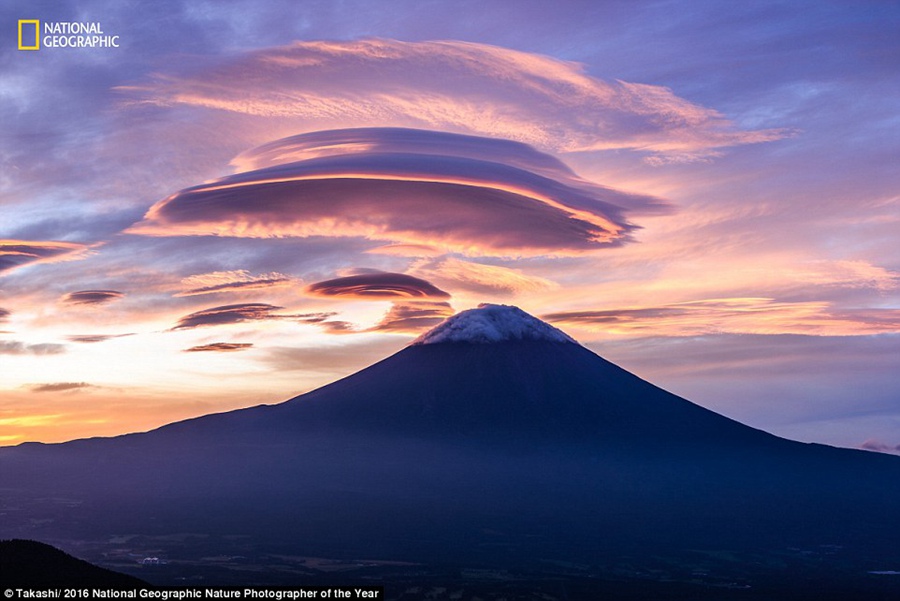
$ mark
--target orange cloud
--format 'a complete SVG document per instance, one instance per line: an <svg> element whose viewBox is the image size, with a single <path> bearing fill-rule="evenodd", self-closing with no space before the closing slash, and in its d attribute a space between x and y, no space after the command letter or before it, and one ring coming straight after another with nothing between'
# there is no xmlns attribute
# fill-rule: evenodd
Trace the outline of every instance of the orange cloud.
<svg viewBox="0 0 900 601"><path fill-rule="evenodd" d="M367 331L375 331L401 333L419 333L424 330L435 326L454 314L453 308L447 302L395 302L379 323Z"/></svg>
<svg viewBox="0 0 900 601"><path fill-rule="evenodd" d="M41 393L46 392L76 392L83 389L90 388L95 388L95 386L84 382L59 382L61 383L35 384L27 387L33 392Z"/></svg>

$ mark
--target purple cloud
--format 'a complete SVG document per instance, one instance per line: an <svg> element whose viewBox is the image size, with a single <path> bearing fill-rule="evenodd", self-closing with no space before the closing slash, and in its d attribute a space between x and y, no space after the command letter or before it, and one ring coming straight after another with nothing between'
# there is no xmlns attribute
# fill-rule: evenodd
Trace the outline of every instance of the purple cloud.
<svg viewBox="0 0 900 601"><path fill-rule="evenodd" d="M333 279L312 284L307 289L308 293L318 296L332 297L336 296L369 299L396 298L450 298L449 294L425 280L404 274L385 272L375 272L355 275Z"/></svg>
<svg viewBox="0 0 900 601"><path fill-rule="evenodd" d="M124 293L112 290L86 290L69 293L62 298L62 303L77 305L98 305L107 303L125 297Z"/></svg>
<svg viewBox="0 0 900 601"><path fill-rule="evenodd" d="M129 228L129 233L158 236L209 235L244 237L361 237L392 244L435 247L472 256L521 256L574 254L627 242L636 227L623 217L628 210L661 210L666 204L653 197L624 193L582 180L556 160L523 144L420 130L373 128L322 132L292 137L268 145L243 161L248 164L269 164L281 147L291 163L267 166L183 190L153 205L142 221Z"/></svg>
<svg viewBox="0 0 900 601"><path fill-rule="evenodd" d="M284 308L262 303L247 303L222 306L206 309L193 313L181 318L173 330L194 328L204 326L221 325L252 321L275 319L280 318L272 312Z"/></svg>
<svg viewBox="0 0 900 601"><path fill-rule="evenodd" d="M189 329L198 327L224 325L252 321L279 320L291 320L306 323L322 323L335 313L280 314L274 312L284 308L282 307L261 303L243 303L209 308L188 315L180 319L171 330Z"/></svg>

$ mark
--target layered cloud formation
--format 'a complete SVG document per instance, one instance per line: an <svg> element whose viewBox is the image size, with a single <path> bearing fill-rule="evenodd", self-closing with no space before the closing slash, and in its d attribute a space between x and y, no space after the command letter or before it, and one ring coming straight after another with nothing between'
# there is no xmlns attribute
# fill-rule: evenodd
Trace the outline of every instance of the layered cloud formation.
<svg viewBox="0 0 900 601"><path fill-rule="evenodd" d="M390 128L369 128L312 133L286 138L245 154L237 163L257 168L181 191L155 204L129 232L151 236L208 235L243 237L360 237L392 244L420 245L472 256L525 256L574 254L624 243L636 227L623 217L627 210L659 210L666 205L656 198L617 191L582 180L557 160L520 143L431 131Z"/></svg>
<svg viewBox="0 0 900 601"><path fill-rule="evenodd" d="M590 76L580 64L496 46L460 41L406 42L384 38L349 41L304 41L241 55L195 75L158 77L148 83L120 88L134 97L134 102L162 105L185 105L264 117L301 119L313 129L376 123L475 133L516 140L559 151L631 149L652 153L656 160L688 160L709 156L723 147L774 140L786 134L780 130L742 130L716 111L687 101L665 87L619 81L606 81Z"/></svg>
<svg viewBox="0 0 900 601"><path fill-rule="evenodd" d="M311 284L307 289L310 294L327 297L350 297L373 300L378 299L411 298L449 298L449 294L441 290L425 280L404 274L384 272L376 272L348 276Z"/></svg>
<svg viewBox="0 0 900 601"><path fill-rule="evenodd" d="M0 274L28 264L42 262L46 263L77 258L89 247L82 244L64 242L44 241L0 240Z"/></svg>

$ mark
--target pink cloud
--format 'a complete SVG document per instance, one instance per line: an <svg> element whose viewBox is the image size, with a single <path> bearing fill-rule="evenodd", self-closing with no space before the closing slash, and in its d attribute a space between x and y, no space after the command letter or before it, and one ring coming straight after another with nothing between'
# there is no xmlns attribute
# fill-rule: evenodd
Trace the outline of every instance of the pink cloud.
<svg viewBox="0 0 900 601"><path fill-rule="evenodd" d="M63 242L45 241L0 240L0 274L26 265L38 263L46 263L71 260L80 258L89 247L82 244Z"/></svg>
<svg viewBox="0 0 900 601"><path fill-rule="evenodd" d="M215 272L192 276L183 279L181 283L189 288L188 289L175 294L176 297L183 297L201 295L244 291L287 286L293 283L292 278L278 273L272 273L254 277L244 270L224 272Z"/></svg>
<svg viewBox="0 0 900 601"><path fill-rule="evenodd" d="M705 299L662 306L600 310L565 311L546 314L541 317L551 322L611 333L662 336L688 336L730 333L755 334L801 334L823 336L841 336L900 332L900 311L893 309L834 310L828 303L815 301L781 302L766 298L748 298Z"/></svg>
<svg viewBox="0 0 900 601"><path fill-rule="evenodd" d="M522 270L467 261L449 257L447 258L417 261L412 268L413 273L427 278L449 288L461 289L476 293L487 294L510 295L558 288L558 284L544 278L525 274Z"/></svg>
<svg viewBox="0 0 900 601"><path fill-rule="evenodd" d="M424 330L435 326L454 314L453 308L447 302L423 302L395 302L379 323L366 331L374 331L404 333L419 333Z"/></svg>
<svg viewBox="0 0 900 601"><path fill-rule="evenodd" d="M651 153L655 161L700 159L717 154L717 149L778 139L788 134L782 130L742 130L717 111L686 101L665 87L619 81L607 81L587 75L581 64L490 45L457 41L404 42L385 38L348 41L305 41L243 54L215 68L190 76L162 75L151 81L119 89L138 102L164 106L185 105L260 117L293 119L311 129L353 126L384 125L438 129L512 139L559 151L629 149Z"/></svg>
<svg viewBox="0 0 900 601"><path fill-rule="evenodd" d="M896 445L890 445L882 442L876 439L868 439L860 445L860 448L877 452L892 453L900 453L900 444Z"/></svg>

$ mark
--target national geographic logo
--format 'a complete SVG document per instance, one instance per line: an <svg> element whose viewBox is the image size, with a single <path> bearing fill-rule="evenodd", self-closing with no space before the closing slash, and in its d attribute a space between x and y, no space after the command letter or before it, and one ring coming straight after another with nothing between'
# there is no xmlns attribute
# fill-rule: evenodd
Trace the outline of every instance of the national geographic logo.
<svg viewBox="0 0 900 601"><path fill-rule="evenodd" d="M40 50L40 20L18 20L18 50Z"/></svg>
<svg viewBox="0 0 900 601"><path fill-rule="evenodd" d="M38 19L19 19L18 24L18 51L37 51L43 49L100 48L119 48L120 36L104 33L100 22L64 22L48 21L42 22Z"/></svg>

